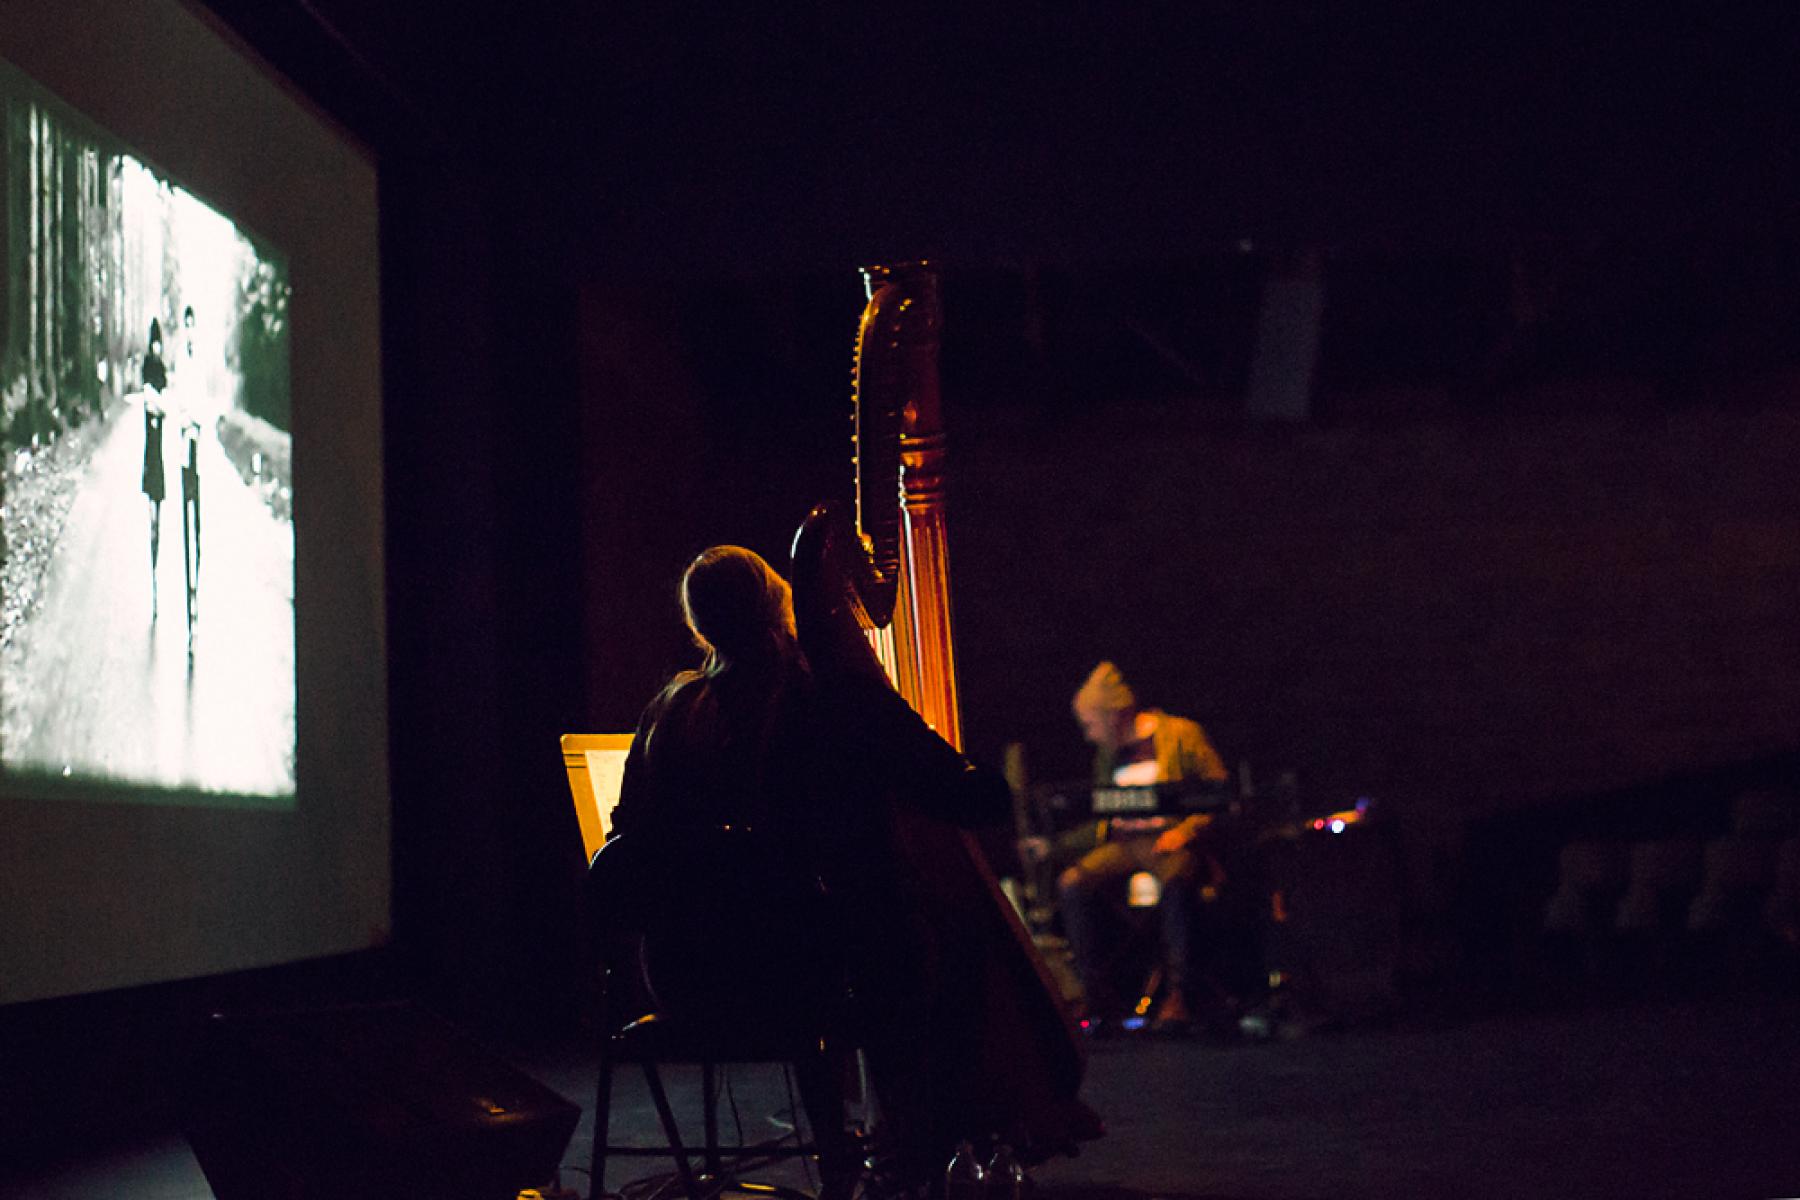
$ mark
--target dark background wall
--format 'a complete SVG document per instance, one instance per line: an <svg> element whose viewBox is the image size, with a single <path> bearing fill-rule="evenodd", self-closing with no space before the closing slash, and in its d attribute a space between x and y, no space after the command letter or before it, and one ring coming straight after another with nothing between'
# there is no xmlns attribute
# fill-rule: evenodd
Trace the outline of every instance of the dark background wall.
<svg viewBox="0 0 1800 1200"><path fill-rule="evenodd" d="M1419 817L1455 821L1653 781L1686 768L1742 762L1793 749L1800 698L1800 647L1789 600L1800 583L1800 501L1790 483L1800 426L1787 406L1773 411L1538 418L1483 425L1251 428L1200 424L1165 411L1084 415L1047 430L964 420L957 445L956 592L973 743L1024 740L1041 778L1082 774L1066 700L1094 660L1114 657L1147 699L1203 720L1230 762L1248 761L1265 786L1290 767L1323 802L1369 794Z"/></svg>

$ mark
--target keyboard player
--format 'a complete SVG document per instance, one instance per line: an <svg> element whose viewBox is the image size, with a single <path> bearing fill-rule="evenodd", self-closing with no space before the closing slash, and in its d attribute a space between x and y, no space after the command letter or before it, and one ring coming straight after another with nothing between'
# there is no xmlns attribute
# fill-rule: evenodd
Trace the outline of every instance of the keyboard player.
<svg viewBox="0 0 1800 1200"><path fill-rule="evenodd" d="M1112 954L1127 915L1129 880L1141 872L1153 873L1160 885L1160 900L1153 913L1166 985L1151 1027L1164 1032L1179 1032L1191 1026L1199 1006L1196 942L1202 906L1224 881L1218 859L1208 846L1212 814L1192 813L1182 816L1113 816L1100 824L1097 844L1058 876L1058 905L1083 988L1089 1028L1104 1028L1127 1011L1113 978ZM1126 787L1179 782L1223 783L1228 771L1198 722L1142 706L1115 665L1102 661L1075 695L1072 708L1086 738L1095 748L1094 781L1097 787Z"/></svg>

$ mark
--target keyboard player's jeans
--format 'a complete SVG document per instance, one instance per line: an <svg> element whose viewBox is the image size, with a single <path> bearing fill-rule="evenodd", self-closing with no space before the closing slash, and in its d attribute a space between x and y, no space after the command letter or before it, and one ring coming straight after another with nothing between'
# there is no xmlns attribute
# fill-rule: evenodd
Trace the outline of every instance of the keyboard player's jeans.
<svg viewBox="0 0 1800 1200"><path fill-rule="evenodd" d="M1146 918L1153 921L1168 986L1188 997L1197 983L1193 966L1202 892L1208 874L1206 857L1191 846L1171 853L1155 853L1156 831L1104 842L1086 854L1058 880L1058 898L1063 924L1083 987L1088 1016L1102 1018L1117 1014L1126 1003L1118 993L1118 978L1124 967L1120 960L1138 941L1128 900L1129 880L1145 870L1155 875L1161 886L1159 902Z"/></svg>

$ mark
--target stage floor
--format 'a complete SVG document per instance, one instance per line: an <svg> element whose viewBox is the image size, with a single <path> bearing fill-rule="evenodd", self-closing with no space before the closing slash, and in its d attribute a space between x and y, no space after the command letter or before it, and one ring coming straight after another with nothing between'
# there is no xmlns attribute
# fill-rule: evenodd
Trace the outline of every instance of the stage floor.
<svg viewBox="0 0 1800 1200"><path fill-rule="evenodd" d="M1262 1044L1124 1039L1093 1044L1086 1097L1107 1119L1110 1135L1075 1158L1051 1162L1034 1171L1038 1195L1059 1200L1333 1200L1404 1197L1704 1197L1720 1200L1800 1195L1800 1137L1795 1137L1791 1106L1800 1092L1800 998L1753 995L1430 1022L1408 1021ZM205 1200L212 1192L178 1132L127 1146L96 1146L79 1160L0 1179L0 1195L37 1200ZM769 1068L740 1067L728 1077L750 1141L782 1134L765 1112L788 1104L782 1076ZM591 1111L592 1055L574 1051L511 1055L514 1064ZM615 1095L615 1128L650 1137L656 1126L639 1074L622 1070ZM592 1126L589 1113L568 1147L561 1182L585 1196ZM614 1160L609 1185L669 1170L664 1160ZM800 1166L758 1172L765 1180L805 1183ZM698 1087L691 1074L680 1075L676 1103ZM726 1137L736 1135L730 1108L723 1106Z"/></svg>

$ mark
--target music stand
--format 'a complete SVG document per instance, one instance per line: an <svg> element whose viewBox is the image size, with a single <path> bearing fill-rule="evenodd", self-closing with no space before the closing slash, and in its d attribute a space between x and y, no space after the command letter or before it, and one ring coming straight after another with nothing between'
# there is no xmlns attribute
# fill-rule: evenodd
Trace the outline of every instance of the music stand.
<svg viewBox="0 0 1800 1200"><path fill-rule="evenodd" d="M634 734L592 734L566 733L561 738L562 752L587 858L590 862L605 842L611 826L612 811L618 802L625 763Z"/></svg>

